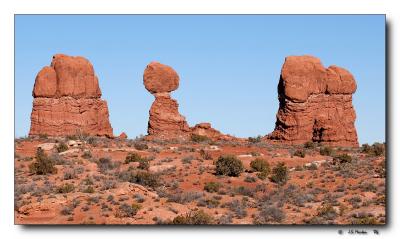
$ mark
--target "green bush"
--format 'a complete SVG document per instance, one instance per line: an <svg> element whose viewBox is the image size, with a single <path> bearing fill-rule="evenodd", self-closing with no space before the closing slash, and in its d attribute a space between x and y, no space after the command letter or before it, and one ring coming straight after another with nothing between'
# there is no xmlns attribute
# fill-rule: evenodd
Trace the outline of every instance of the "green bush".
<svg viewBox="0 0 400 239"><path fill-rule="evenodd" d="M314 149L315 147L315 143L311 141L309 141L305 143L303 147L307 149Z"/></svg>
<svg viewBox="0 0 400 239"><path fill-rule="evenodd" d="M212 158L211 154L203 149L201 149L200 152L199 151L201 157L205 160L212 160Z"/></svg>
<svg viewBox="0 0 400 239"><path fill-rule="evenodd" d="M321 217L328 220L332 220L336 218L337 214L336 210L335 210L331 204L325 204L317 209L317 216Z"/></svg>
<svg viewBox="0 0 400 239"><path fill-rule="evenodd" d="M60 153L65 151L68 150L68 145L64 142L60 142L56 147L57 152Z"/></svg>
<svg viewBox="0 0 400 239"><path fill-rule="evenodd" d="M107 158L101 158L97 161L96 162L96 163L98 167L101 172L106 172L108 170L114 169L116 166L117 165L113 162L112 162L111 158L105 157Z"/></svg>
<svg viewBox="0 0 400 239"><path fill-rule="evenodd" d="M206 191L211 193L216 192L218 192L221 186L221 184L217 182L209 182L205 184L204 189Z"/></svg>
<svg viewBox="0 0 400 239"><path fill-rule="evenodd" d="M270 178L272 182L274 182L278 184L284 184L287 182L288 178L288 169L285 164L286 163L280 162L272 169L272 174Z"/></svg>
<svg viewBox="0 0 400 239"><path fill-rule="evenodd" d="M67 184L62 185L57 188L56 191L58 193L68 193L73 192L75 188L73 184L71 184L67 183Z"/></svg>
<svg viewBox="0 0 400 239"><path fill-rule="evenodd" d="M140 161L139 164L138 168L144 170L148 170L150 166L149 161L146 159L144 159Z"/></svg>
<svg viewBox="0 0 400 239"><path fill-rule="evenodd" d="M342 155L335 156L333 160L334 163L344 164L347 163L351 163L352 159L352 157L350 155L346 154L340 154Z"/></svg>
<svg viewBox="0 0 400 239"><path fill-rule="evenodd" d="M256 137L249 137L248 140L250 143L257 143L261 142L262 138L263 137L259 135Z"/></svg>
<svg viewBox="0 0 400 239"><path fill-rule="evenodd" d="M294 156L300 157L304 158L305 156L306 155L304 150L299 149L294 152Z"/></svg>
<svg viewBox="0 0 400 239"><path fill-rule="evenodd" d="M372 156L379 156L384 155L385 151L385 144L377 143L375 143L371 146L367 144L363 144L361 149L362 153L364 153L368 154Z"/></svg>
<svg viewBox="0 0 400 239"><path fill-rule="evenodd" d="M131 205L129 205L125 203L121 205L120 204L118 215L120 217L131 217L135 216L140 209L141 209L141 205L134 203Z"/></svg>
<svg viewBox="0 0 400 239"><path fill-rule="evenodd" d="M331 147L325 146L326 147L321 147L320 150L320 155L327 156L331 156L333 153L333 149Z"/></svg>
<svg viewBox="0 0 400 239"><path fill-rule="evenodd" d="M250 166L254 171L259 172L264 172L268 174L270 171L270 167L268 163L268 162L263 159L259 158L257 158L251 162L250 165Z"/></svg>
<svg viewBox="0 0 400 239"><path fill-rule="evenodd" d="M139 170L130 170L126 171L120 172L118 176L121 181L124 181L132 183L136 183L145 186L152 187L152 188L156 187L160 185L160 179L158 174L154 174L147 171Z"/></svg>
<svg viewBox="0 0 400 239"><path fill-rule="evenodd" d="M216 162L216 174L219 175L235 176L236 177L240 175L243 172L244 168L242 162L234 156L232 155L223 155L225 156L220 156Z"/></svg>
<svg viewBox="0 0 400 239"><path fill-rule="evenodd" d="M187 224L191 225L208 224L212 224L214 220L213 219L213 218L202 210L198 210L200 211L191 212L185 215L180 215L174 218L172 222L172 224Z"/></svg>
<svg viewBox="0 0 400 239"><path fill-rule="evenodd" d="M93 187L91 186L89 186L82 192L87 193L94 193L95 191Z"/></svg>
<svg viewBox="0 0 400 239"><path fill-rule="evenodd" d="M127 164L131 162L138 162L147 161L147 159L146 158L142 158L138 153L128 153L128 155L127 155L125 160L125 164Z"/></svg>
<svg viewBox="0 0 400 239"><path fill-rule="evenodd" d="M57 170L55 167L55 162L49 158L42 148L38 148L36 152L36 157L35 155L36 161L32 163L29 167L30 168L30 172L35 174L40 175L53 174L57 172Z"/></svg>
<svg viewBox="0 0 400 239"><path fill-rule="evenodd" d="M194 142L198 143L206 141L209 141L209 138L206 136L194 134L191 135L191 140Z"/></svg>
<svg viewBox="0 0 400 239"><path fill-rule="evenodd" d="M143 143L135 143L134 146L135 149L138 150L147 150L149 148L147 144Z"/></svg>

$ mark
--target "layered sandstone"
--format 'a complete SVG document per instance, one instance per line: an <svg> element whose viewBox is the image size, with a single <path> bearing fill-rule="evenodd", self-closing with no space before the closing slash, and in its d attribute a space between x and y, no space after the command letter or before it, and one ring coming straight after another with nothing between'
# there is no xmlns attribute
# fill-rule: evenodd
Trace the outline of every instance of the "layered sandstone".
<svg viewBox="0 0 400 239"><path fill-rule="evenodd" d="M179 84L179 77L175 70L168 66L157 62L151 62L145 69L143 77L143 81L145 88L156 98L152 105L149 112L148 135L152 136L155 138L165 139L178 138L187 138L190 129L186 121L185 117L180 114L178 108L179 106L176 100L171 98L170 92L178 88Z"/></svg>
<svg viewBox="0 0 400 239"><path fill-rule="evenodd" d="M193 134L202 135L214 140L219 139L225 139L230 137L222 134L218 131L212 128L209 123L202 123L190 128L184 116L179 113L179 104L175 99L171 98L170 93L178 88L179 84L179 76L174 69L169 66L156 62L151 62L146 68L144 72L143 81L145 88L154 95L155 99L149 111L148 134L149 138L168 139L188 139Z"/></svg>
<svg viewBox="0 0 400 239"><path fill-rule="evenodd" d="M60 136L73 135L77 133L85 133L91 135L113 137L112 128L109 121L109 115L107 102L101 99L101 91L92 64L86 59L82 57L73 57L61 54L56 54L53 58L50 66L45 66L38 74L35 80L34 88L32 94L34 98L31 116L31 126L29 136L44 134L51 136Z"/></svg>
<svg viewBox="0 0 400 239"><path fill-rule="evenodd" d="M324 67L318 58L310 56L291 56L286 58L282 70L278 88L279 108L274 131L265 138L281 142L298 144L310 141L331 145L344 146L358 146L357 133L354 124L356 117L355 111L352 104L352 95L357 89L356 83L351 73L344 69L336 66Z"/></svg>

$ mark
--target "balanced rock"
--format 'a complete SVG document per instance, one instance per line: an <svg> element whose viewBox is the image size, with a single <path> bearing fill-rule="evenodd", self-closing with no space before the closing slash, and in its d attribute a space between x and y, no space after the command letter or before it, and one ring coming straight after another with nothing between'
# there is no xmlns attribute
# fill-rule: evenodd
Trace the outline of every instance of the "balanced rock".
<svg viewBox="0 0 400 239"><path fill-rule="evenodd" d="M358 142L357 133L354 124L356 117L355 111L352 104L352 95L357 89L356 83L351 73L344 69L336 66L324 67L318 58L310 56L291 56L286 58L281 73L278 89L279 107L275 129L272 133L266 136L267 139L282 142L297 144L304 143L308 141L319 142L325 144L339 146L358 146Z"/></svg>
<svg viewBox="0 0 400 239"><path fill-rule="evenodd" d="M73 57L61 54L54 55L50 66L45 66L38 74L35 80L34 88L32 94L34 98L31 116L31 126L29 136L44 134L51 136L60 136L73 135L77 133L85 133L91 135L113 137L112 127L109 121L109 114L107 102L101 99L101 93L97 79L92 64L86 59L82 57Z"/></svg>
<svg viewBox="0 0 400 239"><path fill-rule="evenodd" d="M145 87L151 94L158 93L165 93L170 92L176 90L179 86L179 77L175 70L169 66L156 62L152 62L148 64L144 72L144 76L143 78Z"/></svg>
<svg viewBox="0 0 400 239"><path fill-rule="evenodd" d="M190 129L186 121L185 117L180 114L178 108L179 106L176 100L171 98L169 92L170 92L178 88L179 84L179 75L170 67L157 62L151 62L146 68L144 72L143 81L146 89L155 96L155 100L152 105L149 112L148 135L160 139L183 138L184 140L188 136Z"/></svg>

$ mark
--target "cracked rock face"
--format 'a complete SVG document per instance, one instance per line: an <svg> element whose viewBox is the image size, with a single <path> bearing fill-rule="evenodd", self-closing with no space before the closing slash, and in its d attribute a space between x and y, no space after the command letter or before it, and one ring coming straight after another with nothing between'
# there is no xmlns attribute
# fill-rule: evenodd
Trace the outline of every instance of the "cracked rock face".
<svg viewBox="0 0 400 239"><path fill-rule="evenodd" d="M51 136L60 136L73 135L79 133L85 133L89 135L113 137L113 133L109 118L108 106L105 100L100 99L101 95L97 77L94 72L92 64L86 59L82 57L73 57L61 54L56 54L53 58L50 66L46 66L38 73L32 94L34 98L31 116L31 126L29 136L44 134Z"/></svg>
<svg viewBox="0 0 400 239"><path fill-rule="evenodd" d="M352 104L352 95L357 89L356 83L351 73L344 69L336 66L324 67L318 58L310 56L289 56L285 60L281 73L278 89L279 107L275 129L272 133L266 136L267 139L281 142L299 144L309 141L318 142L325 144L337 146L358 146L358 142L357 133L354 124L356 117L355 111Z"/></svg>

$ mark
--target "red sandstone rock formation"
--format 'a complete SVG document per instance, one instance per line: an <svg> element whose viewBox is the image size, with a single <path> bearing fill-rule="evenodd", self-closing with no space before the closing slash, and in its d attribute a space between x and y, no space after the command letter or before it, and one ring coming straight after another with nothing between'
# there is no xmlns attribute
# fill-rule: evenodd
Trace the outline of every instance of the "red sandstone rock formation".
<svg viewBox="0 0 400 239"><path fill-rule="evenodd" d="M179 105L176 100L171 98L170 92L177 89L179 85L179 76L171 67L155 62L151 62L146 68L144 72L143 81L146 89L155 96L155 100L152 105L149 112L150 115L148 125L148 135L150 138L167 139L188 139L191 134L196 134L206 136L213 140L222 139L230 139L234 137L221 134L220 132L212 128L209 123L201 123L192 128L187 123L185 117L180 114L178 109Z"/></svg>
<svg viewBox="0 0 400 239"><path fill-rule="evenodd" d="M174 90L179 86L179 76L171 67L155 62L151 62L146 68L144 72L143 81L146 89L155 96L155 100L152 105L149 112L148 133L151 136L162 139L179 138L187 138L190 129L186 121L185 117L180 114L178 110L178 104L176 100L172 99L169 93Z"/></svg>
<svg viewBox="0 0 400 239"><path fill-rule="evenodd" d="M73 57L61 54L56 54L53 58L51 66L46 66L38 73L32 94L34 98L31 116L31 126L29 136L44 134L51 136L58 136L73 135L77 133L86 133L90 135L113 137L112 128L109 121L109 115L107 102L101 99L101 92L99 86L97 77L95 75L93 67L89 61L82 57Z"/></svg>
<svg viewBox="0 0 400 239"><path fill-rule="evenodd" d="M274 140L280 142L299 144L309 141L319 142L330 145L345 146L358 146L357 133L354 124L356 116L352 103L352 95L356 90L356 83L351 73L344 69L336 66L331 66L325 69L319 59L311 56L291 56L286 58L281 73L278 89L278 97L280 102L275 129L272 133L266 136L266 139Z"/></svg>
<svg viewBox="0 0 400 239"><path fill-rule="evenodd" d="M117 137L120 139L127 139L128 137L126 133L124 132L123 132Z"/></svg>

